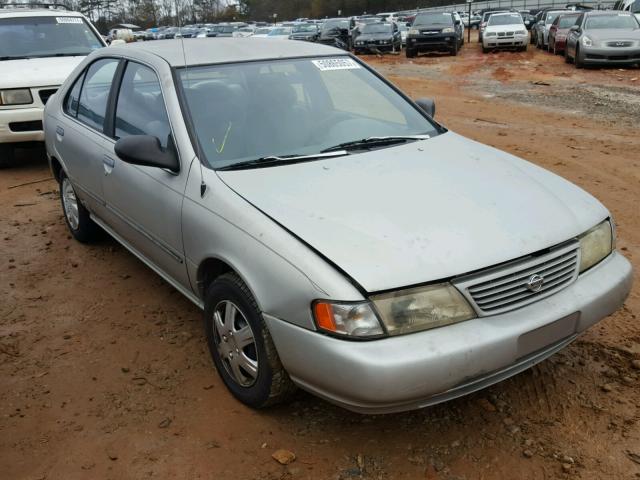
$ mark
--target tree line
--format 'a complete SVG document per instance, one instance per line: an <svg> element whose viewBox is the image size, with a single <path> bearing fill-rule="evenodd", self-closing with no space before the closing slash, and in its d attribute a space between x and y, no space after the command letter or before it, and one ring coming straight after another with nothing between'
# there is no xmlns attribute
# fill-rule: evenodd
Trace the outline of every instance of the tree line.
<svg viewBox="0 0 640 480"><path fill-rule="evenodd" d="M226 0L49 0L49 3L64 4L67 8L83 13L103 32L107 31L112 25L120 23L130 23L146 28L155 26L197 23L212 23L226 21L273 21L275 13L278 21L291 20L298 18L326 18L405 10L450 4L453 0L238 0L237 5ZM0 4L20 2L35 5L47 0L0 0Z"/></svg>

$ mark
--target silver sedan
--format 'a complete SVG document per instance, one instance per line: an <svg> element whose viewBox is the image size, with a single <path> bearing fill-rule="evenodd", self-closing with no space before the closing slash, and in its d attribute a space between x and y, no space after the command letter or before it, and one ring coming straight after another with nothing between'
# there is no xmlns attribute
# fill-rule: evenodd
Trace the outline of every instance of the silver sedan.
<svg viewBox="0 0 640 480"><path fill-rule="evenodd" d="M580 188L524 160L457 135L434 121L434 102L424 99L413 102L360 60L338 49L310 43L244 39L195 39L186 43L154 42L107 49L89 55L47 105L45 116L46 145L53 173L59 181L64 214L73 237L85 243L104 229L204 311L206 337L215 367L232 394L249 406L261 407L285 400L298 386L351 410L376 413L418 408L460 396L507 378L547 358L622 305L631 287L631 266L615 249L615 228L608 209Z"/></svg>

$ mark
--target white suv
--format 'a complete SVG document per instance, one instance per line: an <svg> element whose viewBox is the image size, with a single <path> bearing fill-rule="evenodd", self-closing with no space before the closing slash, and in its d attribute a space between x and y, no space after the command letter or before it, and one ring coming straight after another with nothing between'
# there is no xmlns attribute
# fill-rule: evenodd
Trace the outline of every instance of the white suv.
<svg viewBox="0 0 640 480"><path fill-rule="evenodd" d="M7 167L13 162L15 146L21 143L44 141L42 117L45 103L86 55L106 45L95 27L80 13L51 8L28 8L16 7L4 8L0 7L0 167Z"/></svg>

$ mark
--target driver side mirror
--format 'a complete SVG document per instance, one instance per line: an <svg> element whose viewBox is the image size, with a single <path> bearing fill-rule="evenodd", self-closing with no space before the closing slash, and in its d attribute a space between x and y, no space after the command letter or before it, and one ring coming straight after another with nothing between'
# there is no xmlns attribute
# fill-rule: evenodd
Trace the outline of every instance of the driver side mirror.
<svg viewBox="0 0 640 480"><path fill-rule="evenodd" d="M132 135L118 140L114 147L116 155L122 160L128 163L136 165L155 167L169 170L175 172L179 172L179 163L172 139L167 149L162 149L159 138L149 135Z"/></svg>
<svg viewBox="0 0 640 480"><path fill-rule="evenodd" d="M435 100L428 98L415 99L415 103L419 106L421 110L429 116L429 117L434 118L435 114Z"/></svg>

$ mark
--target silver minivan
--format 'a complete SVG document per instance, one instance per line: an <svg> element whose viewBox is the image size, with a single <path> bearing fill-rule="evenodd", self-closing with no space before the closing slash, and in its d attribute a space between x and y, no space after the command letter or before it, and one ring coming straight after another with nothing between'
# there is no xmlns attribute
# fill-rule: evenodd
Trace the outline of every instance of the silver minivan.
<svg viewBox="0 0 640 480"><path fill-rule="evenodd" d="M524 160L457 135L434 121L434 103L427 99L412 101L363 62L338 49L310 43L237 38L180 42L151 42L111 48L89 55L49 103L45 113L46 145L53 173L60 182L62 208L71 234L84 243L104 229L204 311L205 334L215 366L228 389L243 403L257 408L287 399L297 386L354 411L379 413L419 408L472 392L522 371L562 349L585 330L620 307L631 289L631 264L615 250L615 225L607 208L577 186Z"/></svg>

